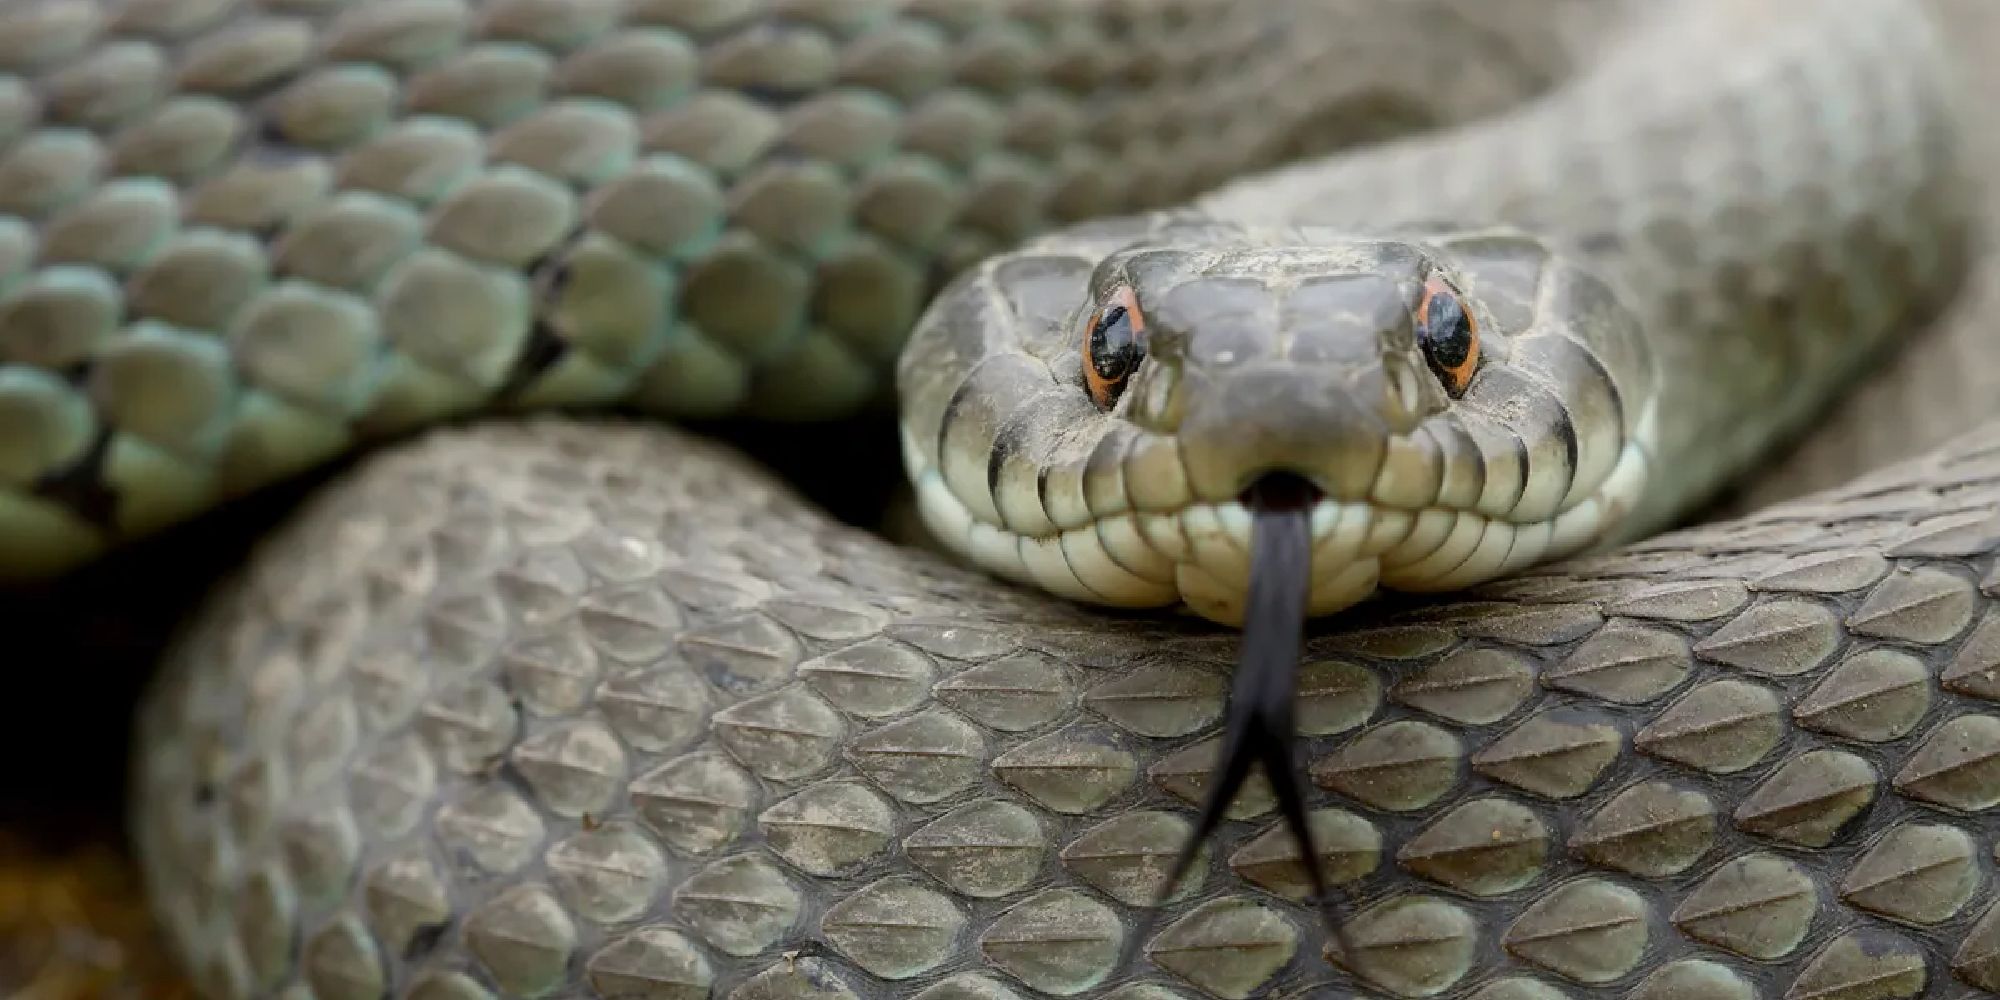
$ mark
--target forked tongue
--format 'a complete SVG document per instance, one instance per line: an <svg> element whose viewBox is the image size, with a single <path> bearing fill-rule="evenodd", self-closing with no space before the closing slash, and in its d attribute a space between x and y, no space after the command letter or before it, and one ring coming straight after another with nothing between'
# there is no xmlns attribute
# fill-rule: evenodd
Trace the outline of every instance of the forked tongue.
<svg viewBox="0 0 2000 1000"><path fill-rule="evenodd" d="M1294 759L1296 680L1310 588L1310 510L1318 492L1309 484L1294 476L1275 474L1261 477L1243 496L1252 516L1252 545L1249 584L1242 629L1241 657L1231 689L1221 750L1194 832L1182 848L1160 890L1155 907L1144 911L1127 945L1124 965L1129 965L1150 932L1159 907L1174 892L1256 764L1261 762L1286 824L1297 843L1331 940L1339 946L1339 929L1304 805L1304 783Z"/></svg>

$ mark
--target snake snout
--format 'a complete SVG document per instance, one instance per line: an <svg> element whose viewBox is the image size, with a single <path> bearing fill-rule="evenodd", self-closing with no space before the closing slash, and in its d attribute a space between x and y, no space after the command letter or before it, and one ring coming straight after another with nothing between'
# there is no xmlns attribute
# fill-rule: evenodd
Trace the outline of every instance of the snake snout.
<svg viewBox="0 0 2000 1000"><path fill-rule="evenodd" d="M1239 498L1266 477L1281 472L1311 485L1322 495L1343 501L1368 497L1391 432L1367 399L1369 391L1344 374L1273 365L1265 369L1230 373L1226 378L1211 376L1191 393L1178 435L1189 481L1197 497L1215 503Z"/></svg>

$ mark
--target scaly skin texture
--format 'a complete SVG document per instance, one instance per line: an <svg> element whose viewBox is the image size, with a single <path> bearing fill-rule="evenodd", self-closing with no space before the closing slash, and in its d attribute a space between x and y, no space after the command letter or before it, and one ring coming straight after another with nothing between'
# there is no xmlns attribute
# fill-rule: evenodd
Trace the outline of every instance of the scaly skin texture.
<svg viewBox="0 0 2000 1000"><path fill-rule="evenodd" d="M0 7L0 426L0 577L42 577L380 438L467 414L519 408L622 406L665 417L829 418L888 401L891 366L922 304L957 269L1056 223L1178 202L1239 172L1406 118L1451 122L1502 107L1546 82L1541 25L1576 0L1516 0L1401 19L1363 36L1316 38L1310 50L1347 71L1316 74L1301 88L1283 9L1194 0L1087 3L833 0L29 0ZM1428 88L1423 67L1384 56L1426 47L1464 53L1458 87ZM1238 114L1239 106L1283 87L1299 99L1295 113Z"/></svg>
<svg viewBox="0 0 2000 1000"><path fill-rule="evenodd" d="M446 431L377 457L284 528L181 645L143 721L135 798L143 855L163 925L210 994L349 996L979 997L1276 995L1521 998L1951 997L2000 987L2000 920L1989 871L2000 793L2000 426L1831 494L1523 576L1455 603L1326 619L1309 640L1299 707L1319 837L1353 950L1328 958L1295 851L1258 779L1130 968L1119 951L1189 826L1211 759L1236 637L1190 620L1108 616L1006 586L827 520L715 445L661 429L550 422Z"/></svg>
<svg viewBox="0 0 2000 1000"><path fill-rule="evenodd" d="M1234 638L1190 623L1103 616L1014 590L831 524L738 460L675 432L548 422L442 433L371 462L275 540L179 646L145 717L135 790L139 834L163 923L212 995L855 995L1287 995L1518 998L1951 996L1999 987L1989 873L2000 719L1980 707L1995 694L1995 427L1847 493L1549 570L1405 619L1375 609L1321 626L1302 702L1329 866L1345 888L1351 951L1328 959L1265 799L1253 790L1192 888L1158 921L1136 968L1112 966L1198 798ZM39 495L89 496L90 474L37 480ZM135 5L133 11L224 10L192 3Z"/></svg>

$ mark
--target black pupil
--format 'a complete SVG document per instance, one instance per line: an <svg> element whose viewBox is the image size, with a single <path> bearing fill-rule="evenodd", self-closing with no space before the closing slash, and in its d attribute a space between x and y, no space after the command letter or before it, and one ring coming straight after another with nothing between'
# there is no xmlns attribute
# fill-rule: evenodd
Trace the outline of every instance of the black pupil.
<svg viewBox="0 0 2000 1000"><path fill-rule="evenodd" d="M1455 369L1464 363L1471 349L1471 327L1469 318L1457 297L1447 292L1437 291L1430 296L1419 334L1420 340L1432 360L1442 368Z"/></svg>
<svg viewBox="0 0 2000 1000"><path fill-rule="evenodd" d="M1107 382L1115 382L1129 374L1139 359L1140 345L1134 335L1127 308L1122 305L1113 305L1104 311L1092 331L1089 348L1090 363L1098 376Z"/></svg>

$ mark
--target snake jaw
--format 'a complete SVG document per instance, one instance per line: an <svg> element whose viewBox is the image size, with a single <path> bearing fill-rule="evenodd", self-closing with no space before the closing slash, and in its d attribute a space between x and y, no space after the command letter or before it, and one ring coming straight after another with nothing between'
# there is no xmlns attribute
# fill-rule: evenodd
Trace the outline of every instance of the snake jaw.
<svg viewBox="0 0 2000 1000"><path fill-rule="evenodd" d="M1311 552L1308 615L1320 618L1359 604L1382 590L1422 593L1468 588L1537 564L1621 539L1646 526L1629 515L1647 496L1658 449L1656 408L1649 404L1604 470L1574 482L1571 496L1553 508L1517 517L1481 507L1401 499L1383 477L1364 498L1347 498L1322 491L1304 507ZM1003 578L1088 604L1136 609L1181 607L1211 621L1235 627L1244 621L1256 516L1243 495L1158 509L1115 509L1033 527L1013 524L1004 514L976 509L953 489L947 472L931 463L906 428L904 458L923 519L936 539L968 561ZM1021 503L991 500L987 506L1012 510L1036 504L1031 496Z"/></svg>

